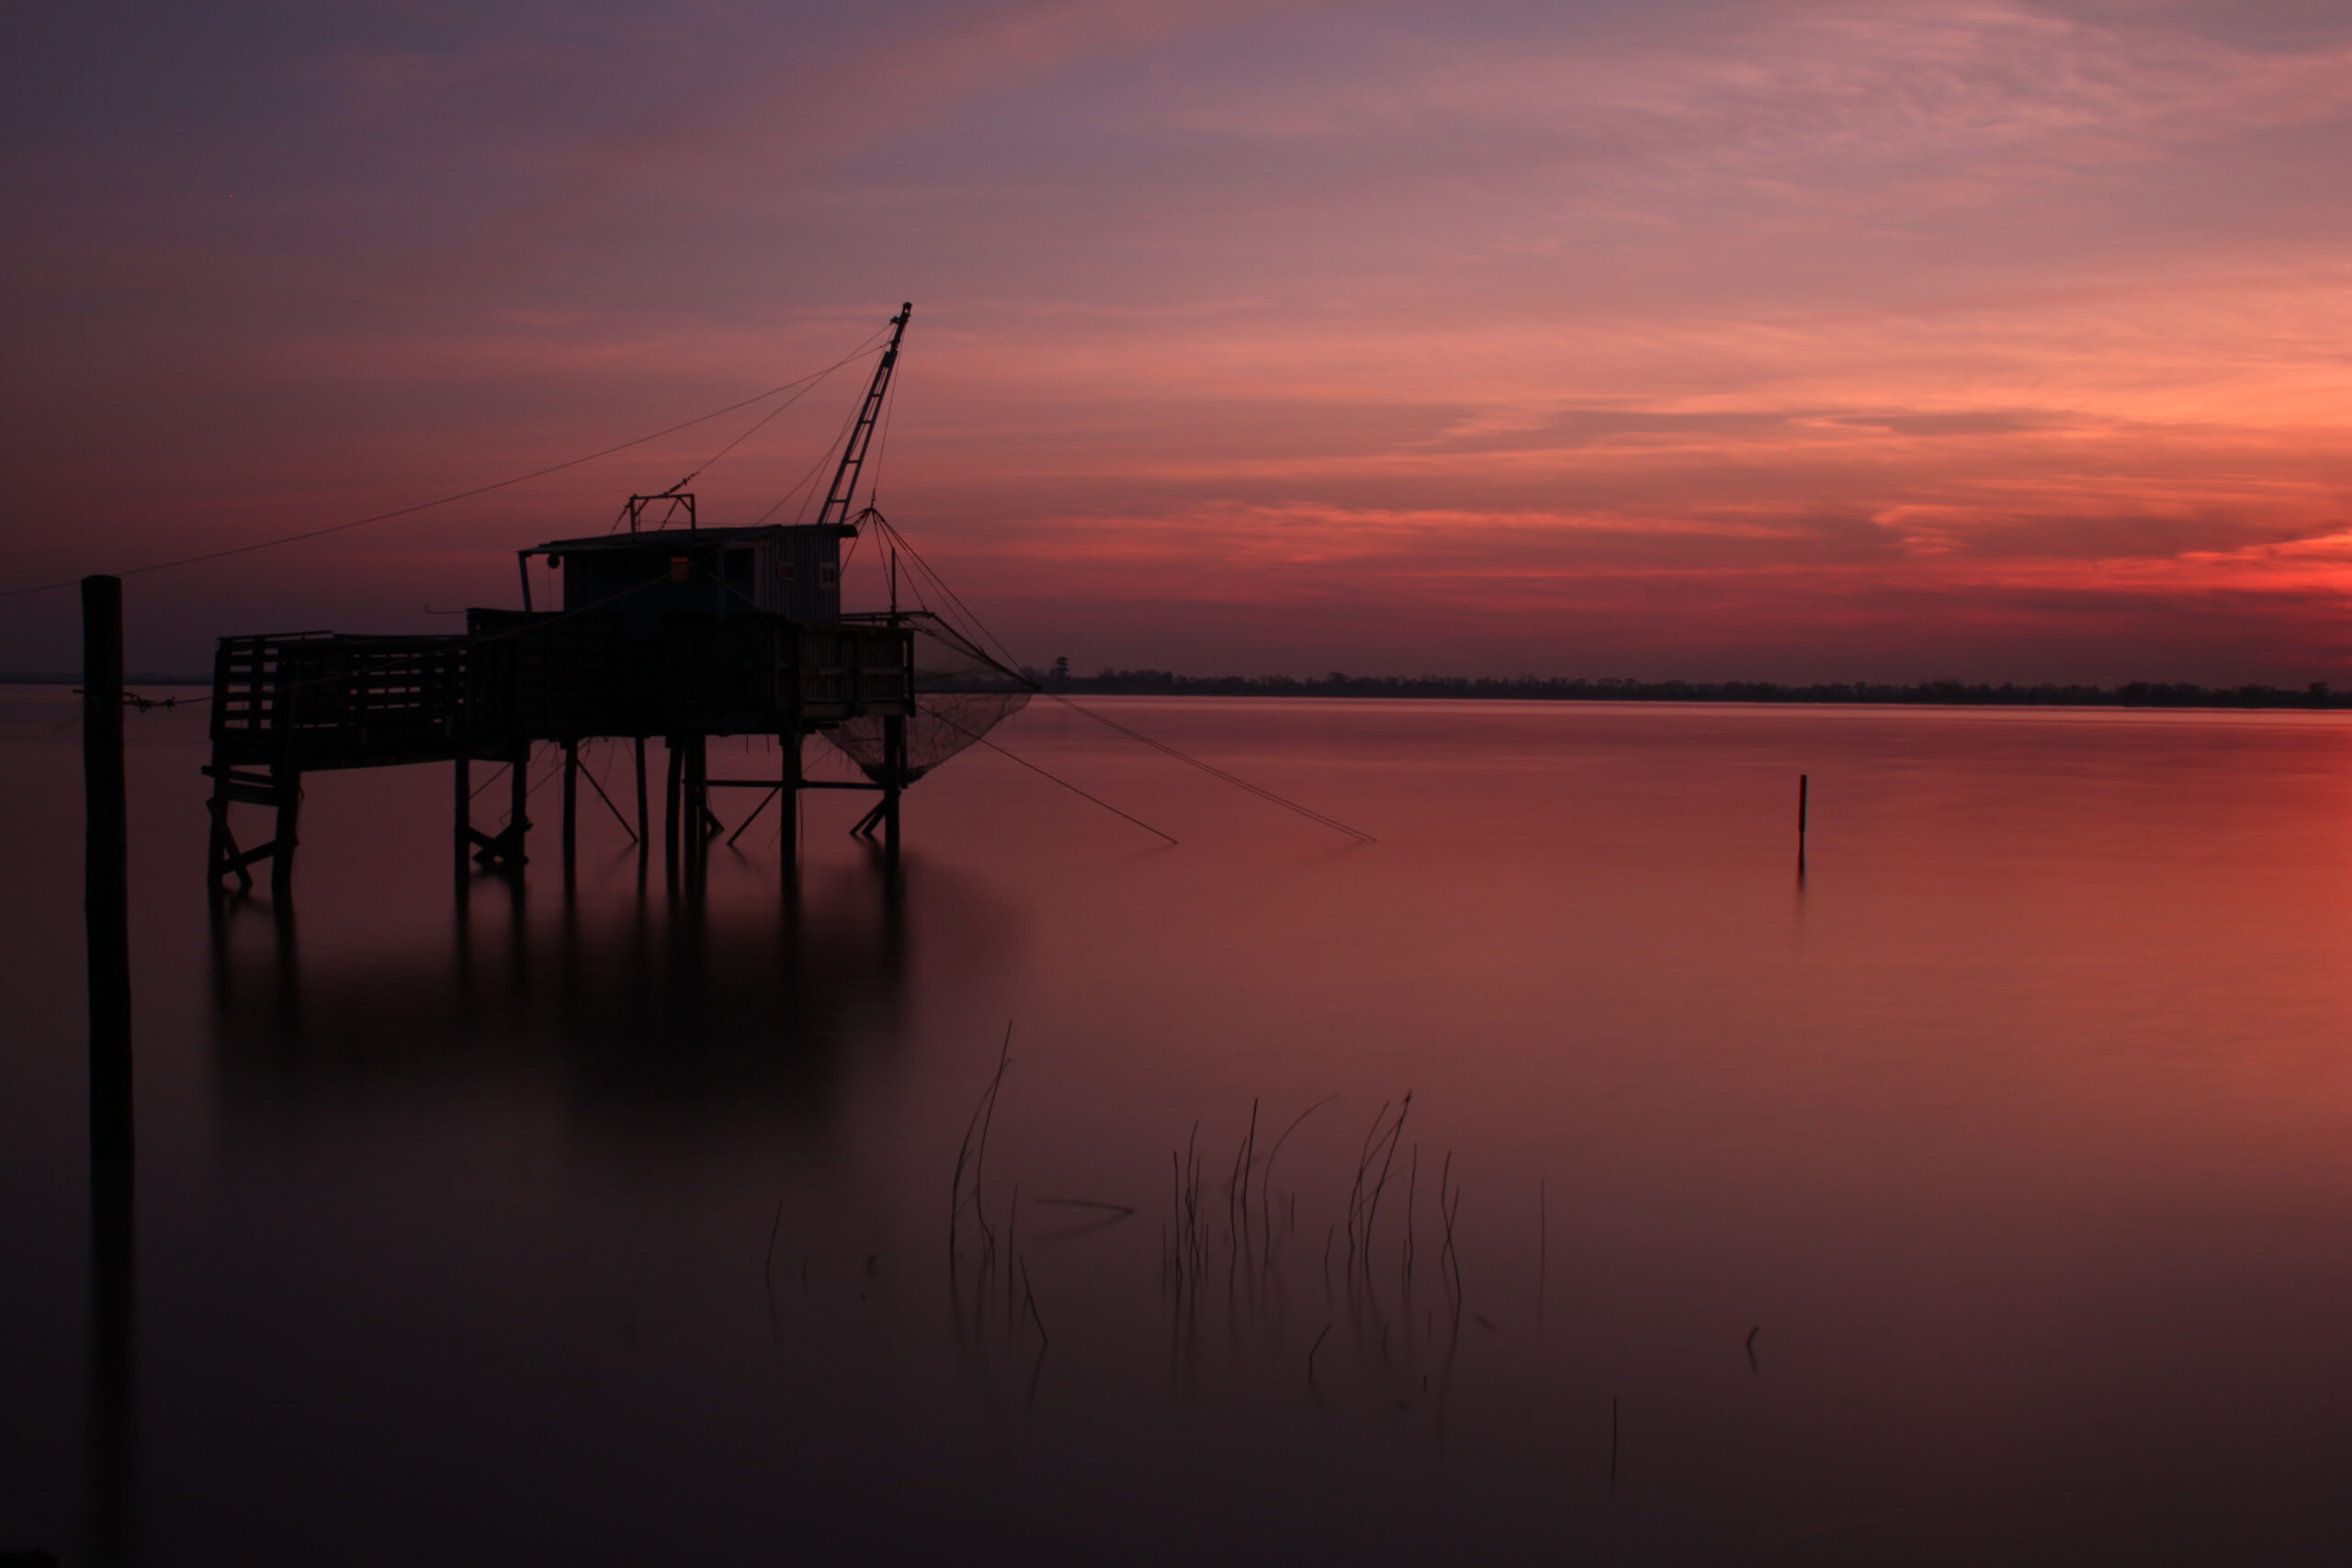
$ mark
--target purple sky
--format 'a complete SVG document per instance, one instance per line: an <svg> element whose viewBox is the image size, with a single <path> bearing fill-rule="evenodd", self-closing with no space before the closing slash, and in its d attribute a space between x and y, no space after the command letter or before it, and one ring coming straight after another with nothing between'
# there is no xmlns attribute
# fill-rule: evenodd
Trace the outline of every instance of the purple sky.
<svg viewBox="0 0 2352 1568"><path fill-rule="evenodd" d="M917 302L879 484L882 507L1025 658L1206 671L1518 672L1671 677L2351 681L2351 330L2352 11L2340 4L715 4L14 8L6 24L9 375L0 436L13 486L0 588L331 525L523 471L672 423L839 358L908 298ZM302 546L132 580L133 664L200 667L214 635L276 628L454 629L432 611L512 602L515 547L605 527L628 491L666 486L743 431L751 412L526 487ZM854 365L696 479L707 522L749 522L817 464L860 389ZM71 667L72 595L7 599L0 668Z"/></svg>

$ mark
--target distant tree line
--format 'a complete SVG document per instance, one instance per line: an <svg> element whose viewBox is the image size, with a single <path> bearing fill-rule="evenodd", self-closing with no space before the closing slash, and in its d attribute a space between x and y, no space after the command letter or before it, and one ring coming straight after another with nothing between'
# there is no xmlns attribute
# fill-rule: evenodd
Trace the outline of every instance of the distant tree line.
<svg viewBox="0 0 2352 1568"><path fill-rule="evenodd" d="M2112 687L2078 684L1986 684L1943 679L1914 683L1639 681L1626 678L1351 676L1337 671L1319 678L1282 676L1190 676L1160 670L1104 670L1092 676L1070 674L1064 660L1049 671L1023 671L1045 689L1077 694L1287 697L1444 698L1592 701L1894 704L1969 705L2092 705L2167 708L2339 708L2352 705L2352 692L2336 694L2323 681L2298 689L2266 686L2207 687L2190 683L2135 682Z"/></svg>

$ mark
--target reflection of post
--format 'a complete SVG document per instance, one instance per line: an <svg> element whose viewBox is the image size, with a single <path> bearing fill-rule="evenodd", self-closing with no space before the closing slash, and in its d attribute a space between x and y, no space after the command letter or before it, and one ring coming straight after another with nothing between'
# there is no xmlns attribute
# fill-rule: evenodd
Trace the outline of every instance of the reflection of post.
<svg viewBox="0 0 2352 1568"><path fill-rule="evenodd" d="M100 1564L128 1564L136 1559L133 1527L132 1443L133 1381L132 1341L134 1186L130 1161L100 1161L95 1166L92 1193L92 1302L90 1359L89 1491L91 1561Z"/></svg>
<svg viewBox="0 0 2352 1568"><path fill-rule="evenodd" d="M516 755L510 768L510 808L509 831L512 836L512 850L506 867L514 876L520 877L527 858L526 848L529 825L526 814L530 765L530 742L525 741Z"/></svg>
<svg viewBox="0 0 2352 1568"><path fill-rule="evenodd" d="M470 840L470 760L461 753L453 761L453 874L456 887L462 899L469 882L469 859L472 847Z"/></svg>
<svg viewBox="0 0 2352 1568"><path fill-rule="evenodd" d="M640 866L650 851L650 830L645 760L645 739L640 736L634 738L634 754L636 797L636 829Z"/></svg>
<svg viewBox="0 0 2352 1568"><path fill-rule="evenodd" d="M573 881L576 869L576 838L578 763L578 741L567 739L562 744L561 843L563 874L567 886Z"/></svg>
<svg viewBox="0 0 2352 1568"><path fill-rule="evenodd" d="M681 797L683 778L684 753L681 738L674 735L665 738L666 759L664 830L664 871L674 878L676 873L681 843L682 823Z"/></svg>
<svg viewBox="0 0 2352 1568"><path fill-rule="evenodd" d="M778 803L785 815L779 825L780 864L788 878L797 868L799 818L798 796L802 777L801 738L796 726L779 734L780 770Z"/></svg>
<svg viewBox="0 0 2352 1568"><path fill-rule="evenodd" d="M123 754L123 655L119 579L97 575L84 580L84 753L85 793L85 917L89 1002L92 1288L90 1470L92 1560L101 1563L126 1563L133 1557L130 1485L131 1382L130 1348L134 1152L127 904L127 812Z"/></svg>
<svg viewBox="0 0 2352 1568"><path fill-rule="evenodd" d="M906 724L905 717L894 716L884 718L884 794L883 806L884 853L887 860L896 862L899 849L899 807L907 763Z"/></svg>
<svg viewBox="0 0 2352 1568"><path fill-rule="evenodd" d="M684 739L684 784L683 801L682 852L684 856L687 886L699 892L706 874L709 829L707 736L696 734Z"/></svg>
<svg viewBox="0 0 2352 1568"><path fill-rule="evenodd" d="M271 887L273 902L282 907L290 899L295 852L299 840L299 821L302 795L300 773L286 769L272 770L277 794L274 815L275 851L271 860L272 872Z"/></svg>
<svg viewBox="0 0 2352 1568"><path fill-rule="evenodd" d="M879 869L879 955L881 974L890 982L889 995L899 995L899 987L905 978L908 938L904 878L897 858L886 855Z"/></svg>
<svg viewBox="0 0 2352 1568"><path fill-rule="evenodd" d="M518 995L524 990L527 979L528 931L526 881L519 869L514 874L501 879L507 902L508 926L508 958L510 981Z"/></svg>

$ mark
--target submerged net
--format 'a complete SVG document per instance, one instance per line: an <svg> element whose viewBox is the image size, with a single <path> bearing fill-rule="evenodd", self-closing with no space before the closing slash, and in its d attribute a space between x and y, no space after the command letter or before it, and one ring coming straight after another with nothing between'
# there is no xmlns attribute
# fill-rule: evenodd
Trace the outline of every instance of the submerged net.
<svg viewBox="0 0 2352 1568"><path fill-rule="evenodd" d="M905 722L909 784L981 739L991 728L1025 706L1035 688L944 627L918 622L915 649L914 712ZM817 731L877 784L885 780L885 719L856 716Z"/></svg>

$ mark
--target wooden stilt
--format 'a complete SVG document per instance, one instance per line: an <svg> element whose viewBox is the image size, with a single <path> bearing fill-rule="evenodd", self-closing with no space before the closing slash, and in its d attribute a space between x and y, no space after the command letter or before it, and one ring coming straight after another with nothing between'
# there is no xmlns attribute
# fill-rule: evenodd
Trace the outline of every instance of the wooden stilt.
<svg viewBox="0 0 2352 1568"><path fill-rule="evenodd" d="M900 802L907 761L905 719L898 716L884 718L885 772L881 822L883 852L886 862L895 863L899 854Z"/></svg>
<svg viewBox="0 0 2352 1568"><path fill-rule="evenodd" d="M685 823L683 848L690 884L699 888L707 864L709 829L707 737L696 735L684 739L684 818Z"/></svg>
<svg viewBox="0 0 2352 1568"><path fill-rule="evenodd" d="M526 863L526 836L530 824L525 812L528 784L528 752L509 763L510 821L494 835L471 826L470 812L469 759L459 758L455 764L453 790L456 798L453 824L459 886L465 886L464 859L469 849L474 862L486 870L518 873Z"/></svg>
<svg viewBox="0 0 2352 1568"><path fill-rule="evenodd" d="M561 844L564 874L568 881L574 874L576 856L577 808L577 790L579 772L578 745L576 740L566 739L562 744L563 768L561 805Z"/></svg>
<svg viewBox="0 0 2352 1568"><path fill-rule="evenodd" d="M636 830L640 857L650 852L650 826L645 757L645 739L641 736L633 738L636 795Z"/></svg>
<svg viewBox="0 0 2352 1568"><path fill-rule="evenodd" d="M527 818L527 797L529 789L530 750L526 741L512 764L510 772L510 807L509 823L503 835L510 846L505 858L505 868L518 875L527 863L526 837L530 824Z"/></svg>
<svg viewBox="0 0 2352 1568"><path fill-rule="evenodd" d="M779 806L785 816L779 826L780 864L787 873L797 867L799 815L797 803L802 768L799 734L797 729L779 736L779 749L781 755Z"/></svg>
<svg viewBox="0 0 2352 1568"><path fill-rule="evenodd" d="M460 890L467 886L469 878L468 863L472 845L470 820L470 760L460 754L453 762L453 874Z"/></svg>
<svg viewBox="0 0 2352 1568"><path fill-rule="evenodd" d="M301 791L300 773L277 773L277 798L275 809L275 835L271 871L271 890L274 898L282 899L290 897L295 850L297 846Z"/></svg>
<svg viewBox="0 0 2352 1568"><path fill-rule="evenodd" d="M682 831L682 801L684 757L683 738L673 736L665 739L667 760L665 785L664 836L664 866L674 873L678 863Z"/></svg>
<svg viewBox="0 0 2352 1568"><path fill-rule="evenodd" d="M237 879L239 894L249 892L254 882L247 863L235 842L230 818L231 797L225 791L225 782L216 780L215 792L208 803L210 824L208 849L209 885L216 898L226 894L223 878L232 875Z"/></svg>
<svg viewBox="0 0 2352 1568"><path fill-rule="evenodd" d="M251 891L254 882L251 867L263 860L271 861L273 896L290 897L294 850L299 840L299 821L302 796L300 773L298 769L276 764L264 773L215 764L203 771L214 780L213 793L207 804L210 820L208 840L208 879L216 897L223 893L225 880L233 876L239 896ZM234 836L231 807L236 804L258 806L272 811L274 836L251 849L241 848Z"/></svg>

